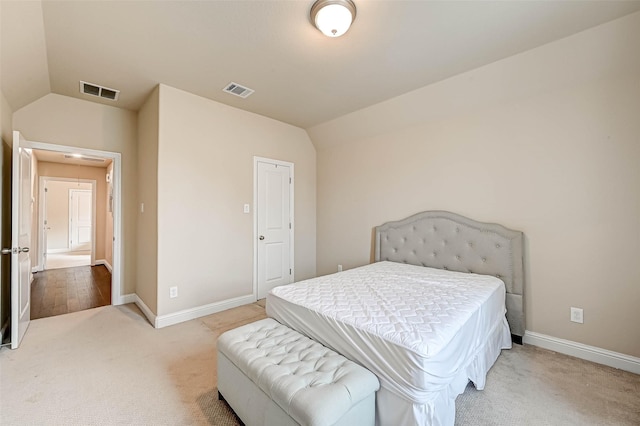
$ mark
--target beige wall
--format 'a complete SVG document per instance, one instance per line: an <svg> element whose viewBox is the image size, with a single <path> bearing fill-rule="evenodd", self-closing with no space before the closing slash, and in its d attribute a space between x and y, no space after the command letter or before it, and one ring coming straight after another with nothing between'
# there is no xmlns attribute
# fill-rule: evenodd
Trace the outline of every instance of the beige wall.
<svg viewBox="0 0 640 426"><path fill-rule="evenodd" d="M12 111L5 98L4 94L0 90L0 206L0 245L3 247L11 247L10 211L11 189L10 175L11 165L12 125ZM10 308L10 256L0 256L0 329L6 324L9 318ZM0 335L0 339L4 337Z"/></svg>
<svg viewBox="0 0 640 426"><path fill-rule="evenodd" d="M159 90L157 86L139 111L138 118L138 178L137 249L137 257L138 261L136 293L153 313L157 314L158 277L158 159L159 105ZM144 212L140 211L140 203L144 203Z"/></svg>
<svg viewBox="0 0 640 426"><path fill-rule="evenodd" d="M243 203L253 204L253 155L288 161L295 164L295 275L297 280L315 276L316 216L315 193L316 159L315 150L307 135L302 129L261 116L243 111L166 86L161 84L159 93L160 123L158 161L158 313L162 315L253 293L253 214L243 214ZM179 286L179 298L169 299L170 286Z"/></svg>
<svg viewBox="0 0 640 426"><path fill-rule="evenodd" d="M21 131L27 140L40 142L122 153L122 193L123 265L122 295L135 292L136 256L136 226L137 150L137 114L131 111L54 94L49 94L13 113L13 128Z"/></svg>
<svg viewBox="0 0 640 426"><path fill-rule="evenodd" d="M318 157L318 273L335 272L338 262L350 268L371 261L372 228L384 222L403 218L419 211L437 209L453 211L481 221L497 222L525 232L527 239L529 284L526 290L527 330L640 357L640 270L637 266L640 253L640 46L640 12L630 16L455 77L309 129ZM570 306L584 307L584 325L569 322Z"/></svg>
<svg viewBox="0 0 640 426"><path fill-rule="evenodd" d="M0 135L3 141L7 144L12 145L12 120L13 112L6 99L4 95L0 90Z"/></svg>

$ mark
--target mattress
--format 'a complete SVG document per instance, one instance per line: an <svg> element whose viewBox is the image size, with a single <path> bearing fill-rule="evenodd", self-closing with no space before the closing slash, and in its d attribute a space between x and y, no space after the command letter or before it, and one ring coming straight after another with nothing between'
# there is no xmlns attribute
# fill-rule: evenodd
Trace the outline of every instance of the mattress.
<svg viewBox="0 0 640 426"><path fill-rule="evenodd" d="M380 262L346 271L275 288L267 295L267 315L301 332L364 366L377 375L385 392L390 392L394 400L407 402L418 416L433 416L437 405L447 401L453 405L456 396L463 391L468 380L472 380L478 389L483 389L487 371L495 361L501 349L511 347L510 333L505 316L505 285L500 279L490 276L449 271L391 262Z"/></svg>

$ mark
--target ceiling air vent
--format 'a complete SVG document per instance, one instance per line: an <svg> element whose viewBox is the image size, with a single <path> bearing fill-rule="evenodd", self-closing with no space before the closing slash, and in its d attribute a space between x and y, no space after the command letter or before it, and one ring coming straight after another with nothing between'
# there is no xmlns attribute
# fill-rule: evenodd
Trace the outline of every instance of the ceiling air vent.
<svg viewBox="0 0 640 426"><path fill-rule="evenodd" d="M80 92L84 94L100 97L105 99L117 101L119 94L119 90L112 89L94 84L80 81Z"/></svg>
<svg viewBox="0 0 640 426"><path fill-rule="evenodd" d="M66 154L65 153L64 158L69 159L77 159L87 161L97 162L104 163L105 159L101 158L93 157L86 156L78 154Z"/></svg>
<svg viewBox="0 0 640 426"><path fill-rule="evenodd" d="M246 98L253 93L254 93L254 90L240 85L236 83L232 82L231 82L222 90L226 92L243 98Z"/></svg>

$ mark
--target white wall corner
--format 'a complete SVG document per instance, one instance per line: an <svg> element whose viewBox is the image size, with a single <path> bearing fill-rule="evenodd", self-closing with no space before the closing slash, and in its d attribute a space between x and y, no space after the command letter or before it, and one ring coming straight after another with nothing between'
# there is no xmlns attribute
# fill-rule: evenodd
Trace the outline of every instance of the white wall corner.
<svg viewBox="0 0 640 426"><path fill-rule="evenodd" d="M250 295L242 296L219 302L213 303L168 314L155 317L155 322L154 326L157 328L161 328L201 317L219 312L236 307L256 302L256 297L252 294Z"/></svg>
<svg viewBox="0 0 640 426"><path fill-rule="evenodd" d="M95 261L95 265L103 265L107 268L110 273L113 273L112 267L108 262L108 261L104 259L100 259ZM133 299L131 302L124 302L127 303L134 303Z"/></svg>
<svg viewBox="0 0 640 426"><path fill-rule="evenodd" d="M579 358L637 374L640 374L640 358L635 357L583 344L546 335L529 331L525 331L523 343L528 344Z"/></svg>
<svg viewBox="0 0 640 426"><path fill-rule="evenodd" d="M154 328L158 328L156 325L157 320L156 316L144 302L137 294L134 294L135 299L134 302L143 313L150 323L150 324L154 326Z"/></svg>

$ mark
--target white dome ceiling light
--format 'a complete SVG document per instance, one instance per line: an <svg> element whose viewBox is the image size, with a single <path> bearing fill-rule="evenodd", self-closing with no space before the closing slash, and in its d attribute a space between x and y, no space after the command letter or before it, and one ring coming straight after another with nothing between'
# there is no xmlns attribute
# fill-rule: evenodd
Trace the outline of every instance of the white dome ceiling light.
<svg viewBox="0 0 640 426"><path fill-rule="evenodd" d="M356 15L356 7L352 0L317 0L312 6L310 14L315 26L324 34L329 37L338 37L347 32Z"/></svg>

